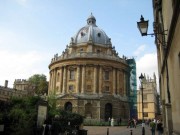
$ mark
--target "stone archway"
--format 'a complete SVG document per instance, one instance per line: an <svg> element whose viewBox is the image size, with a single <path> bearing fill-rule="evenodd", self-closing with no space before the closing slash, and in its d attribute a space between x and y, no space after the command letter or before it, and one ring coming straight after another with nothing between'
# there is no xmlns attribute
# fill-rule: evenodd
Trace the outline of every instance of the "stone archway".
<svg viewBox="0 0 180 135"><path fill-rule="evenodd" d="M87 103L85 106L85 117L88 118L92 118L92 104L91 103Z"/></svg>
<svg viewBox="0 0 180 135"><path fill-rule="evenodd" d="M105 121L108 121L109 118L112 118L112 104L111 103L107 103L106 105L105 103Z"/></svg>
<svg viewBox="0 0 180 135"><path fill-rule="evenodd" d="M66 111L72 112L72 103L70 102L66 102L64 108L65 112Z"/></svg>

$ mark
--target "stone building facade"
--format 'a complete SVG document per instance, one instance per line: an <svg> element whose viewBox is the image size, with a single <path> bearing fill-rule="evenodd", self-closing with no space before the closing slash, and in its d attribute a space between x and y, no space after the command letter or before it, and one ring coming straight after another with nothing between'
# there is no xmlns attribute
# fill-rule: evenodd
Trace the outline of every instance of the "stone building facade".
<svg viewBox="0 0 180 135"><path fill-rule="evenodd" d="M154 25L155 39L155 43L157 48L158 62L159 79L161 103L162 103L163 122L164 128L164 134L167 135L179 135L180 133L180 104L180 69L180 35L180 1L178 0L152 0L153 2Z"/></svg>
<svg viewBox="0 0 180 135"><path fill-rule="evenodd" d="M148 76L144 75L145 78L144 78L142 82L142 86L141 87L143 86L143 106L144 118L145 120L157 118L157 117L159 114L160 113L158 107L159 109L159 100L157 90L156 77L154 73L154 78L149 78ZM138 119L142 119L142 89L140 89L139 91L138 89L137 96L137 105L138 115Z"/></svg>
<svg viewBox="0 0 180 135"><path fill-rule="evenodd" d="M128 99L130 83L129 85L130 72L130 68L125 57L121 59L111 43L111 39L106 35L106 33L97 26L95 17L91 14L87 20L87 25L81 28L74 37L72 37L69 45L67 45L65 50L59 57L57 53L52 60L49 66L50 72L50 78L49 85L48 94L55 94L57 98L57 107L63 109L81 114L87 118L99 120L106 120L110 117L116 118L121 117L128 120L130 111L129 104L129 97Z"/></svg>
<svg viewBox="0 0 180 135"><path fill-rule="evenodd" d="M20 79L16 79L14 83L14 88L9 88L8 85L8 80L5 80L5 84L4 86L0 86L0 101L7 101L12 97L21 97L19 98L23 97L32 96L34 95L34 90L32 86L32 85L29 84L29 82L23 79L22 80Z"/></svg>

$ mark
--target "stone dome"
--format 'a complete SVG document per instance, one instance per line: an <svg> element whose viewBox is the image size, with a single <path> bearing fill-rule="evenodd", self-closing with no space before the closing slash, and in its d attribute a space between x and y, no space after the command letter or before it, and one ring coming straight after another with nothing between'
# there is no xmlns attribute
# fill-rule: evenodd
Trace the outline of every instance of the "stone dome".
<svg viewBox="0 0 180 135"><path fill-rule="evenodd" d="M87 21L87 25L81 28L73 38L73 42L75 45L79 45L83 43L86 43L91 42L95 44L106 45L104 46L111 45L111 40L102 29L98 28L98 26L96 24L96 19L92 14L91 12L91 14L88 18Z"/></svg>

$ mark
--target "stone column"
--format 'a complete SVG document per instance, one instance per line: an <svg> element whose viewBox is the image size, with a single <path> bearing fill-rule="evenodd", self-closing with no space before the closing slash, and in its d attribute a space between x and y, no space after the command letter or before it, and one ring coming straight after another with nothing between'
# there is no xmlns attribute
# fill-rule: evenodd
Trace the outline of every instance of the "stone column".
<svg viewBox="0 0 180 135"><path fill-rule="evenodd" d="M66 85L67 79L67 77L66 73L67 75L66 71L67 72L66 68L68 67L63 67L63 85L62 94L65 94L66 90L67 83Z"/></svg>
<svg viewBox="0 0 180 135"><path fill-rule="evenodd" d="M51 81L52 79L51 84L51 90L54 91L54 69L50 72L52 72L52 76Z"/></svg>
<svg viewBox="0 0 180 135"><path fill-rule="evenodd" d="M60 86L59 84L60 93L62 93L63 80L63 68L61 66L60 73L60 79L59 77L60 81Z"/></svg>
<svg viewBox="0 0 180 135"><path fill-rule="evenodd" d="M80 65L78 65L77 70L77 75L76 79L77 77L76 86L76 91L78 95L80 91Z"/></svg>
<svg viewBox="0 0 180 135"><path fill-rule="evenodd" d="M81 93L84 93L85 91L85 81L86 83L85 77L86 79L85 74L85 65L83 65L82 68L82 82Z"/></svg>
<svg viewBox="0 0 180 135"><path fill-rule="evenodd" d="M127 73L123 72L123 77L124 83L123 81L124 85L123 83L124 88L123 91L124 89L123 94L125 97L126 93L126 74Z"/></svg>
<svg viewBox="0 0 180 135"><path fill-rule="evenodd" d="M96 94L97 92L97 66L95 66L94 69L94 92L92 93Z"/></svg>
<svg viewBox="0 0 180 135"><path fill-rule="evenodd" d="M53 88L55 94L57 90L56 87L56 80L57 76L56 78L57 71L58 70L54 69L54 75L53 79L54 81L53 85L55 86L53 86L54 90Z"/></svg>
<svg viewBox="0 0 180 135"><path fill-rule="evenodd" d="M120 72L121 71L117 70L117 95L119 95L120 91Z"/></svg>
<svg viewBox="0 0 180 135"><path fill-rule="evenodd" d="M49 72L50 76L50 79L49 84L48 88L49 86L48 91L48 95L50 90L51 92L52 88L52 74L50 70L50 74Z"/></svg>
<svg viewBox="0 0 180 135"><path fill-rule="evenodd" d="M99 69L99 94L102 94L102 83L103 79L102 76L103 78L102 71L102 66L100 66Z"/></svg>
<svg viewBox="0 0 180 135"><path fill-rule="evenodd" d="M117 69L113 68L113 93L115 96L116 92L116 80L117 82L116 77L116 70Z"/></svg>

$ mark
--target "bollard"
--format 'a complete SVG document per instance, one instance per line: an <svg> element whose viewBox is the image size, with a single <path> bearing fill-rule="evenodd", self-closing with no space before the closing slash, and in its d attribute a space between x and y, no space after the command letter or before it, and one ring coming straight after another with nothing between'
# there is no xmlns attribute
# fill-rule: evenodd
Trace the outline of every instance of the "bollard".
<svg viewBox="0 0 180 135"><path fill-rule="evenodd" d="M109 128L107 128L107 135L109 135Z"/></svg>
<svg viewBox="0 0 180 135"><path fill-rule="evenodd" d="M131 131L130 134L131 135L133 135L132 130L129 131Z"/></svg>

